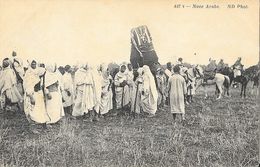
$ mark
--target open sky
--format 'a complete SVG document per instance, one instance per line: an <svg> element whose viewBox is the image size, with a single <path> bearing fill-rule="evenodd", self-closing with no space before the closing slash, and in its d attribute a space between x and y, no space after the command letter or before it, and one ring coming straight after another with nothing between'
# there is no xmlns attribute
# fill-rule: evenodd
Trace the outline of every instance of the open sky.
<svg viewBox="0 0 260 167"><path fill-rule="evenodd" d="M179 1L175 0L145 0L141 1L133 0L73 0L0 0L0 59L6 57L10 56L12 51L16 50L19 56L26 60L35 59L39 61L46 62L54 61L61 65L68 64L75 64L78 62L88 62L97 64L104 62L116 62L129 61L130 49L130 32L131 28L141 25L147 25L152 35L155 49L159 57L160 64L170 61L175 63L178 57L182 57L184 61L193 64L207 64L210 57L218 60L222 57L226 63L232 64L238 57L242 57L243 63L247 66L257 64L259 56L259 1L244 0L238 1L233 1L235 5L240 4L248 4L248 9L227 9L227 1L221 0L214 1L222 8L218 9L193 9L191 8L179 9L174 8L174 5L180 3L188 5L197 4L207 4L206 1L198 0Z"/></svg>

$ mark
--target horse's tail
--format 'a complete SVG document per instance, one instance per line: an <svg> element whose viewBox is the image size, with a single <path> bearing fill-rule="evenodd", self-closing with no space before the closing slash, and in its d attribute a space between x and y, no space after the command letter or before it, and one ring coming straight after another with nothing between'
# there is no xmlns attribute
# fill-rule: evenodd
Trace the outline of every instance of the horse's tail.
<svg viewBox="0 0 260 167"><path fill-rule="evenodd" d="M228 76L224 76L225 80L224 78L224 83L223 84L226 89L229 89L230 83L230 78Z"/></svg>

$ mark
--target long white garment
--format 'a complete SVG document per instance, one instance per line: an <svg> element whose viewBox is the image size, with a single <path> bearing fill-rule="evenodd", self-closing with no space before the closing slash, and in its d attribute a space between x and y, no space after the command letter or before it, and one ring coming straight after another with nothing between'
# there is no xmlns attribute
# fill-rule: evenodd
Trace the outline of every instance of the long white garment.
<svg viewBox="0 0 260 167"><path fill-rule="evenodd" d="M129 86L127 85L126 84L123 88L121 85L125 80L126 82L128 78L127 76L127 72L122 73L120 70L116 75L114 80L115 86L116 99L116 103L117 109L119 109L129 104L130 100L130 95Z"/></svg>
<svg viewBox="0 0 260 167"><path fill-rule="evenodd" d="M23 79L25 72L23 67L23 63L21 59L16 57L13 59L13 65L19 76Z"/></svg>
<svg viewBox="0 0 260 167"><path fill-rule="evenodd" d="M132 94L131 97L132 95L131 101L132 99L131 104L131 111L133 112L140 113L142 106L141 108L142 104L142 100L141 100L143 87L143 76L142 78L143 69L141 68L140 67L137 71L139 75L138 76L135 82L134 82Z"/></svg>
<svg viewBox="0 0 260 167"><path fill-rule="evenodd" d="M49 114L50 119L51 120L46 123L55 123L59 121L65 114L64 113L62 102L62 97L61 93L60 80L59 76L57 72L54 72L53 66L48 65L47 68L47 70L45 76L45 84L46 102L46 109L48 116ZM48 94L51 98L50 99L46 97L48 97Z"/></svg>
<svg viewBox="0 0 260 167"><path fill-rule="evenodd" d="M83 113L88 113L88 111L93 109L95 105L94 96L94 90L93 88L94 84L93 77L89 70L86 70L82 68L80 68L75 74L76 95L75 99L75 103L72 114L74 116L81 116L85 114Z"/></svg>
<svg viewBox="0 0 260 167"><path fill-rule="evenodd" d="M1 75L2 75L0 79L0 92L6 96L11 102L12 103L16 103L20 101L22 101L22 97L20 93L17 88L17 85L16 76L14 72L10 67L5 67L3 71Z"/></svg>
<svg viewBox="0 0 260 167"><path fill-rule="evenodd" d="M97 73L99 72L95 69L91 69L93 70L90 70L90 74L92 75L93 83L93 90L94 106L94 110L97 112L99 112L101 103L101 99L102 87L101 83L102 79L101 77L102 77L100 73Z"/></svg>
<svg viewBox="0 0 260 167"><path fill-rule="evenodd" d="M30 67L26 72L24 78L24 88L25 92L24 97L24 111L27 117L28 118L36 122L37 123L45 123L49 121L50 121L50 119L46 111L44 99L44 95L42 90L40 90L36 92L34 89L35 85L39 83L40 82L42 87L43 83L42 80L40 78L44 73L45 70L41 68L31 69ZM35 105L31 104L31 99L34 99L35 103Z"/></svg>
<svg viewBox="0 0 260 167"><path fill-rule="evenodd" d="M178 74L174 74L173 76L169 78L168 85L169 92L170 98L170 105L171 113L178 113L185 114L185 109L184 96L187 92L186 82L182 76Z"/></svg>
<svg viewBox="0 0 260 167"><path fill-rule="evenodd" d="M100 114L105 114L109 112L113 107L113 103L112 99L113 95L111 85L112 78L107 72L107 66L103 66L101 72L102 79L101 82L102 91L101 98L100 110Z"/></svg>
<svg viewBox="0 0 260 167"><path fill-rule="evenodd" d="M157 105L158 93L157 91L155 82L154 77L151 72L149 67L145 65L146 66L143 66L144 73L143 76L143 92L144 92L142 96L142 105L143 111L151 114L155 114L157 110Z"/></svg>
<svg viewBox="0 0 260 167"><path fill-rule="evenodd" d="M68 107L72 105L73 103L74 95L73 97L74 93L73 88L73 83L71 74L67 72L65 72L63 76L62 74L62 79L61 83L63 86L62 96L64 101L63 103L63 107Z"/></svg>
<svg viewBox="0 0 260 167"><path fill-rule="evenodd" d="M133 71L131 71L127 70L127 82L129 87L130 103L133 101L133 95L132 97L134 84L133 78L134 79Z"/></svg>
<svg viewBox="0 0 260 167"><path fill-rule="evenodd" d="M166 76L165 78L164 74L158 74L156 77L157 81L158 96L157 104L159 105L161 104L162 106L165 102L166 98L166 89L167 85Z"/></svg>

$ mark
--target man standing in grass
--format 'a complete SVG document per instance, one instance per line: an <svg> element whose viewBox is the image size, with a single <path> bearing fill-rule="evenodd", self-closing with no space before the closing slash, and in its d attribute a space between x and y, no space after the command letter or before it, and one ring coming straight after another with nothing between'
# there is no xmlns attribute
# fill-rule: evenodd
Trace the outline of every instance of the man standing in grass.
<svg viewBox="0 0 260 167"><path fill-rule="evenodd" d="M71 116L72 113L73 99L74 98L73 93L74 95L73 86L73 82L72 77L70 71L71 71L71 67L68 65L66 65L63 72L65 73L62 76L62 81L63 89L62 96L64 100L63 104L64 110L64 111L67 115L68 112Z"/></svg>
<svg viewBox="0 0 260 167"><path fill-rule="evenodd" d="M120 71L115 75L115 79L114 80L115 86L116 102L117 106L116 104L117 109L123 109L123 110L127 108L129 104L130 100L130 96L128 74L127 66L124 64L123 63L120 67Z"/></svg>
<svg viewBox="0 0 260 167"><path fill-rule="evenodd" d="M5 106L4 108L5 110L7 105L8 106L10 107L14 104L18 104L19 109L21 109L22 102L23 100L22 96L18 90L16 76L11 66L10 59L6 58L3 61L3 69L0 80L0 92L3 96L5 102Z"/></svg>
<svg viewBox="0 0 260 167"><path fill-rule="evenodd" d="M24 88L25 92L24 101L24 110L25 114L27 117L28 121L29 121L34 124L42 125L45 127L46 123L51 120L50 119L48 113L46 112L46 108L44 98L44 93L43 89L44 85L44 81L45 69L37 66L37 62L33 60L30 65L30 66L26 72L24 78Z"/></svg>
<svg viewBox="0 0 260 167"><path fill-rule="evenodd" d="M173 117L174 121L176 119L176 115L178 114L182 115L182 120L184 120L185 110L185 102L184 104L185 96L186 92L187 94L187 89L185 80L184 79L180 74L180 67L178 66L174 66L173 70L174 72L174 74L170 77L168 82L168 86L170 101L170 108L172 115L173 113Z"/></svg>
<svg viewBox="0 0 260 167"><path fill-rule="evenodd" d="M149 66L145 65L143 67L143 80L141 102L142 100L142 107L143 111L149 114L148 117L152 117L155 116L156 110L157 112L157 107L158 93L156 88L155 79L150 70Z"/></svg>
<svg viewBox="0 0 260 167"><path fill-rule="evenodd" d="M61 91L63 91L61 85L59 74L57 72L56 64L47 64L46 67L45 80L44 85L45 101L46 107L46 111L50 119L47 123L50 124L54 124L56 123L65 115L62 103L62 96Z"/></svg>

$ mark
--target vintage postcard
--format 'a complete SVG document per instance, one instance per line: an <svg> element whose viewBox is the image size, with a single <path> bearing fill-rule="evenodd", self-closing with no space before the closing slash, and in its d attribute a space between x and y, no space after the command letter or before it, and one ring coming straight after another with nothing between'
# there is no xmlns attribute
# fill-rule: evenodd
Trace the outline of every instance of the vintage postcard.
<svg viewBox="0 0 260 167"><path fill-rule="evenodd" d="M259 46L259 0L85 0L0 0L0 166L155 166L197 167L204 166L258 166L260 161L259 140L259 79L260 75Z"/></svg>

